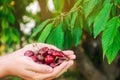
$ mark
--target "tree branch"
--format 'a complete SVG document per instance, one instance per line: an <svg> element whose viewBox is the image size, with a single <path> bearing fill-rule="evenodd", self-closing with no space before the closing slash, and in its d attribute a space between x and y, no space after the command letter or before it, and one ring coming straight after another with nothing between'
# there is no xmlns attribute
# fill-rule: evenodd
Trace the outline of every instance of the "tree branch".
<svg viewBox="0 0 120 80"><path fill-rule="evenodd" d="M75 53L77 57L76 61L78 65L77 65L83 75L89 80L108 80L106 76L101 73L100 71L95 68L91 61L87 56L84 51L79 45L78 47L74 49Z"/></svg>

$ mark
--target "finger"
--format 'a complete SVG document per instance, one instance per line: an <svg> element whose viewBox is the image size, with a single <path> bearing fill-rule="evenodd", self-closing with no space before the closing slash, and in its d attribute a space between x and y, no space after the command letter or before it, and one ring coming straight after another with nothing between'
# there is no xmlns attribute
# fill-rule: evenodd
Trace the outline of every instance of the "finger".
<svg viewBox="0 0 120 80"><path fill-rule="evenodd" d="M49 74L43 75L45 79L51 79L49 80L56 78L57 75L68 65L68 61L64 61L63 63L56 67L55 67L53 72Z"/></svg>
<svg viewBox="0 0 120 80"><path fill-rule="evenodd" d="M74 62L72 61L74 60L70 60L68 65L55 77L58 77L68 70L68 68L72 66Z"/></svg>
<svg viewBox="0 0 120 80"><path fill-rule="evenodd" d="M29 65L27 69L31 71L34 71L40 73L49 73L53 71L53 68L49 66L42 64L38 64L32 61L31 62L30 60Z"/></svg>
<svg viewBox="0 0 120 80"><path fill-rule="evenodd" d="M77 57L73 54L75 53L71 50L66 50L68 51L63 51L63 53L69 57L71 59L75 59Z"/></svg>
<svg viewBox="0 0 120 80"><path fill-rule="evenodd" d="M77 58L76 57L75 55L69 55L69 57L68 55L69 59L73 60Z"/></svg>
<svg viewBox="0 0 120 80"><path fill-rule="evenodd" d="M75 53L71 50L70 50L63 51L64 54L68 56L71 55L73 55Z"/></svg>

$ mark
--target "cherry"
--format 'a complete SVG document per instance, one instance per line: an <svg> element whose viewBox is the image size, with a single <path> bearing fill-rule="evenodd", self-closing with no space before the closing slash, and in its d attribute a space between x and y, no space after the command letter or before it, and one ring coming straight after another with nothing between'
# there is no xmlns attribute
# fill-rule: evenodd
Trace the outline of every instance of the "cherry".
<svg viewBox="0 0 120 80"><path fill-rule="evenodd" d="M54 59L53 56L49 55L48 54L45 58L45 62L48 64L52 63L53 61L54 63Z"/></svg>
<svg viewBox="0 0 120 80"><path fill-rule="evenodd" d="M39 61L38 60L36 56L31 56L32 60L35 62Z"/></svg>
<svg viewBox="0 0 120 80"><path fill-rule="evenodd" d="M54 49L49 49L48 52L49 55L53 54L55 51Z"/></svg>
<svg viewBox="0 0 120 80"><path fill-rule="evenodd" d="M34 56L34 52L30 50L27 50L24 54L24 55L29 57Z"/></svg>
<svg viewBox="0 0 120 80"><path fill-rule="evenodd" d="M50 49L48 47L45 47L41 48L38 52L38 54L40 54L45 57L48 53L46 52Z"/></svg>
<svg viewBox="0 0 120 80"><path fill-rule="evenodd" d="M52 55L55 57L62 57L61 52L59 51L55 51Z"/></svg>
<svg viewBox="0 0 120 80"><path fill-rule="evenodd" d="M41 61L44 60L44 57L39 54L37 55L36 55L39 61L40 59Z"/></svg>
<svg viewBox="0 0 120 80"><path fill-rule="evenodd" d="M51 66L53 68L59 65L65 60L69 60L69 59L62 51L58 51L53 49L49 49L48 47L44 47L40 49L36 52L30 51L32 50L28 50L23 54L26 56L31 57L33 61L39 64L45 64Z"/></svg>

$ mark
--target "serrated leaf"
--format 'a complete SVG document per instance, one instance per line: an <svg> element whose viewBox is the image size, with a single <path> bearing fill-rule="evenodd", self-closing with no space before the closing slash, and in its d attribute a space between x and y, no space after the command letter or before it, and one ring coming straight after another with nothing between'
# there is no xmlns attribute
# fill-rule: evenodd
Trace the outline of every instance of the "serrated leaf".
<svg viewBox="0 0 120 80"><path fill-rule="evenodd" d="M116 17L113 18L108 22L106 26L107 26L107 28L103 33L102 38L102 42L103 50L105 51L106 48L113 43L113 39L117 31L118 25L117 27L118 22L118 18Z"/></svg>
<svg viewBox="0 0 120 80"><path fill-rule="evenodd" d="M96 5L98 0L84 0L83 3L83 7L85 14L86 19L87 17L93 10Z"/></svg>
<svg viewBox="0 0 120 80"><path fill-rule="evenodd" d="M61 12L63 8L64 4L64 0L53 0L53 2L55 9L57 12Z"/></svg>
<svg viewBox="0 0 120 80"><path fill-rule="evenodd" d="M44 29L41 34L38 40L40 42L45 42L45 41L47 38L52 28L53 24L54 23L49 23Z"/></svg>
<svg viewBox="0 0 120 80"><path fill-rule="evenodd" d="M115 58L117 54L120 49L120 32L117 31L117 33L114 38L113 43L108 47L106 51L106 55L108 60L108 62L110 65Z"/></svg>
<svg viewBox="0 0 120 80"><path fill-rule="evenodd" d="M35 37L45 26L50 20L51 19L47 19L47 20L43 22L35 28L34 27L33 32L31 36L31 37Z"/></svg>
<svg viewBox="0 0 120 80"><path fill-rule="evenodd" d="M100 12L95 19L93 27L94 29L94 38L96 38L99 33L104 30L106 24L108 19L109 19L110 12L111 8L112 5L109 3L107 3Z"/></svg>
<svg viewBox="0 0 120 80"><path fill-rule="evenodd" d="M101 1L97 1L97 3L92 12L88 15L87 20L89 28L90 27L94 21L96 17L100 11L101 7L102 8L101 4L102 6L102 1L100 0Z"/></svg>
<svg viewBox="0 0 120 80"><path fill-rule="evenodd" d="M71 23L71 29L74 28L76 19L78 15L78 11L77 11L73 13Z"/></svg>
<svg viewBox="0 0 120 80"><path fill-rule="evenodd" d="M102 44L104 55L105 53L108 59L108 62L111 63L115 57L117 53L117 52L120 48L120 34L118 28L120 26L119 22L119 18L117 17L112 18L109 22L108 22L106 26L107 26L104 32L103 31L102 40Z"/></svg>

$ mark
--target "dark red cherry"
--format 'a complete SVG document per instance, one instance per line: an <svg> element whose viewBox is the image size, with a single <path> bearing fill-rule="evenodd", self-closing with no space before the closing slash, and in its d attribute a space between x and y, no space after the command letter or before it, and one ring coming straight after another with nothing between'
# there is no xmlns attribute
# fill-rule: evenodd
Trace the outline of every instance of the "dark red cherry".
<svg viewBox="0 0 120 80"><path fill-rule="evenodd" d="M55 57L62 57L61 52L59 51L55 51L55 52L51 54Z"/></svg>
<svg viewBox="0 0 120 80"><path fill-rule="evenodd" d="M38 51L38 55L39 54L45 57L48 53L47 53L49 49L48 47L44 47L42 48Z"/></svg>
<svg viewBox="0 0 120 80"><path fill-rule="evenodd" d="M53 49L49 49L47 53L50 55L54 53L56 51Z"/></svg>
<svg viewBox="0 0 120 80"><path fill-rule="evenodd" d="M30 50L27 50L24 54L24 55L29 57L34 56L34 52Z"/></svg>
<svg viewBox="0 0 120 80"><path fill-rule="evenodd" d="M35 62L39 61L37 60L39 59L35 56L31 56L32 60Z"/></svg>

